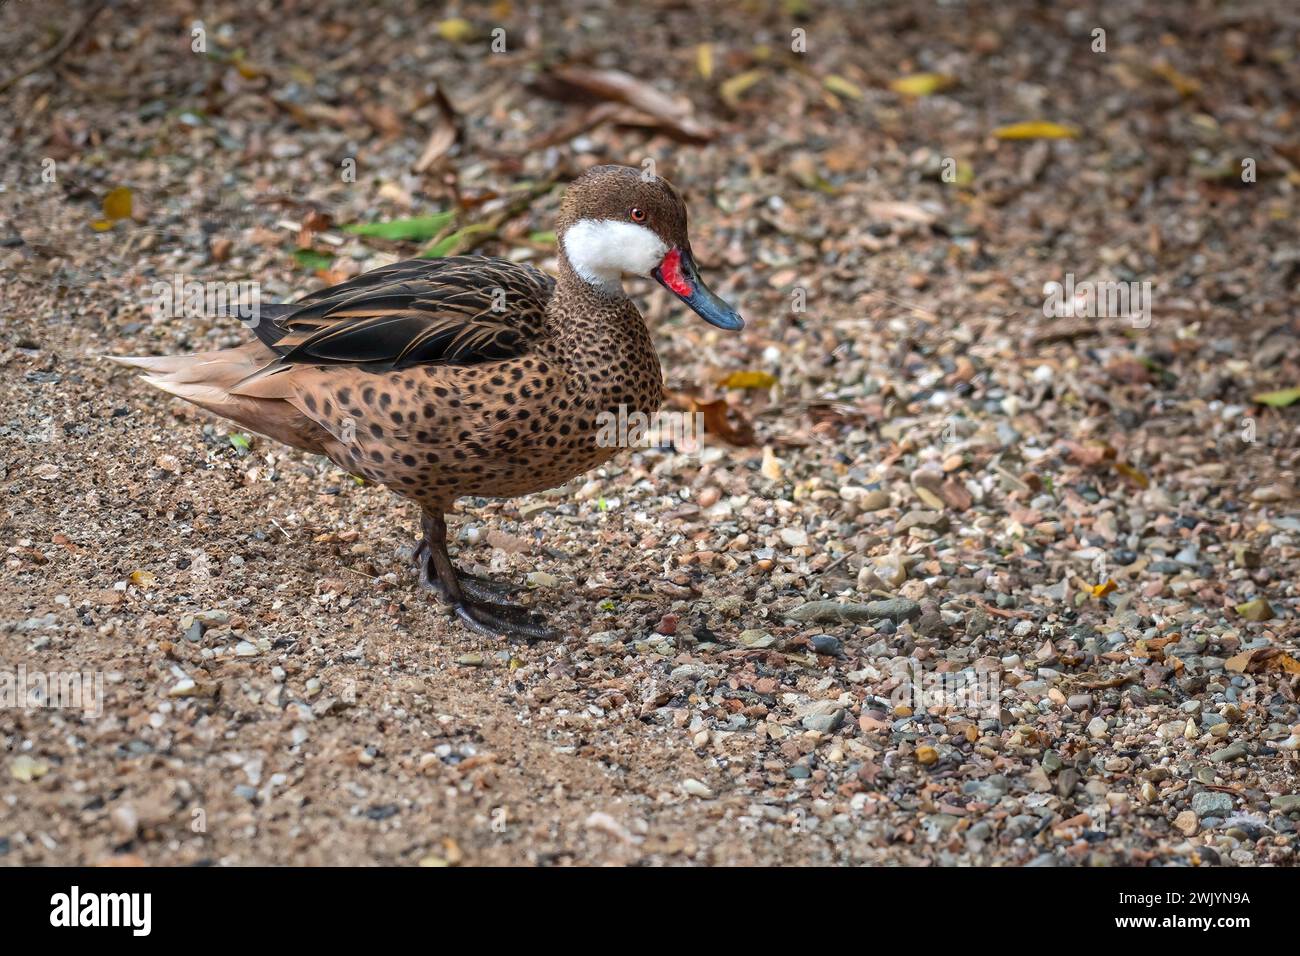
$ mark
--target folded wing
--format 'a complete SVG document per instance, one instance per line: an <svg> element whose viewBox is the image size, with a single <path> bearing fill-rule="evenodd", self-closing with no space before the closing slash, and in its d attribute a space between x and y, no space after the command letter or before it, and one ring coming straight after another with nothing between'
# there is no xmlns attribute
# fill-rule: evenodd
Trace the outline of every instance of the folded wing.
<svg viewBox="0 0 1300 956"><path fill-rule="evenodd" d="M409 260L364 274L344 284L315 293L293 304L290 311L259 322L255 328L258 338L279 357L268 372L286 365L358 365L377 372L433 363L464 365L510 358L522 354L543 329L546 303L554 290L554 279L526 265L478 257L453 257L434 260Z"/></svg>

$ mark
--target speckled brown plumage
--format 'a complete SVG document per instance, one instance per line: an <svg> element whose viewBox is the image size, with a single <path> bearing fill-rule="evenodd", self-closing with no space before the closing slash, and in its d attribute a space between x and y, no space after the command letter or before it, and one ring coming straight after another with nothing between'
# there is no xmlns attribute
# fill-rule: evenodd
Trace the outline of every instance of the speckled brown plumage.
<svg viewBox="0 0 1300 956"><path fill-rule="evenodd" d="M532 614L498 602L499 588L455 572L446 556L444 514L459 496L513 497L555 487L610 459L620 449L598 445L599 415L620 408L652 415L662 402L662 374L649 332L631 300L582 278L562 250L565 231L577 222L620 222L632 212L670 248L689 251L684 204L670 184L620 167L599 167L569 186L556 229L563 243L557 279L529 266L496 259L465 257L399 262L267 311L254 328L258 340L236 349L178 357L117 359L149 370L146 381L258 432L327 457L348 471L385 485L423 508L425 536L418 555L424 583L440 592L473 628L493 633L539 638L549 632Z"/></svg>

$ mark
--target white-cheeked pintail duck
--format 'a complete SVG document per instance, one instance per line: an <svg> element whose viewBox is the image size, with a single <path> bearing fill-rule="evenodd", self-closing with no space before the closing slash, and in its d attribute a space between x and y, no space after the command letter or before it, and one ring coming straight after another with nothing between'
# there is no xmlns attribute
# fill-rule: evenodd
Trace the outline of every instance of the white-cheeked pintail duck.
<svg viewBox="0 0 1300 956"><path fill-rule="evenodd" d="M627 167L601 166L589 170L566 189L558 219L559 265L555 279L530 266L496 258L466 257L408 260L383 267L284 305L262 306L253 330L257 339L238 348L174 357L114 357L114 361L146 369L145 381L263 435L328 458L345 470L384 485L421 506L423 537L415 554L420 578L470 627L488 635L535 639L555 636L538 614L506 601L510 587L456 571L447 551L445 514L460 496L513 497L553 488L609 460L619 449L597 439L604 412L655 415L664 397L661 370L647 326L621 285L623 275L652 276L709 323L729 331L743 328L742 317L701 282L689 243L685 203L670 182Z"/></svg>

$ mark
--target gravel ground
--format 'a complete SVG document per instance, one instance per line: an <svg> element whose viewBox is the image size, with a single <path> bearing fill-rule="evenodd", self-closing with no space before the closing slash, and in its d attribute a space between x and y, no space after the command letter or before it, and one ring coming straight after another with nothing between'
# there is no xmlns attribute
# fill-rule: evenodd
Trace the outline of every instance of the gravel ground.
<svg viewBox="0 0 1300 956"><path fill-rule="evenodd" d="M431 3L174 3L106 8L57 61L0 91L6 191L0 194L0 475L4 560L0 576L0 673L84 673L102 684L102 712L19 705L0 710L0 863L1291 865L1296 859L1300 572L1300 405L1258 395L1300 386L1298 15L1294 4L1122 3L1074 14L1036 4L750 3L742 17L665 2L448 10ZM383 489L170 400L93 355L189 351L238 343L245 332L232 319L154 314L155 281L254 281L276 302L420 249L339 228L458 209L459 247L551 266L558 181L595 162L648 160L688 192L696 250L714 286L750 319L740 336L712 332L647 283L634 286L657 338L674 408L707 408L711 434L699 454L638 449L554 492L508 502L464 500L452 530L461 566L518 580L566 636L559 642L509 645L466 632L413 583L416 514ZM1150 282L1148 315L1045 316L1045 282ZM5 70L18 70L91 4L0 4ZM637 79L617 106L563 97L566 65L618 69ZM1023 139L995 130L1024 121L1065 124L1074 136ZM486 53L494 25L506 26L507 52ZM203 21L208 53L191 52L193 21ZM787 52L792 29L805 30L806 53ZM130 215L103 197L131 189ZM690 104L665 112L649 90Z"/></svg>

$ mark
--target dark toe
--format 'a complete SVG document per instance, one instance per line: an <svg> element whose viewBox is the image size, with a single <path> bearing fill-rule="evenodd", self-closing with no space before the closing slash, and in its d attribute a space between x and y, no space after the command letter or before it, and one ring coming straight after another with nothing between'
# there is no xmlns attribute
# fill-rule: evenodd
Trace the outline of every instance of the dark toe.
<svg viewBox="0 0 1300 956"><path fill-rule="evenodd" d="M480 633L490 636L531 641L555 639L558 635L542 618L522 607L484 602L473 602L467 601L455 606L456 613L467 626Z"/></svg>
<svg viewBox="0 0 1300 956"><path fill-rule="evenodd" d="M458 577L461 588L466 595L475 600L493 603L512 596L519 592L519 588L507 582L498 581L488 578L462 573Z"/></svg>

